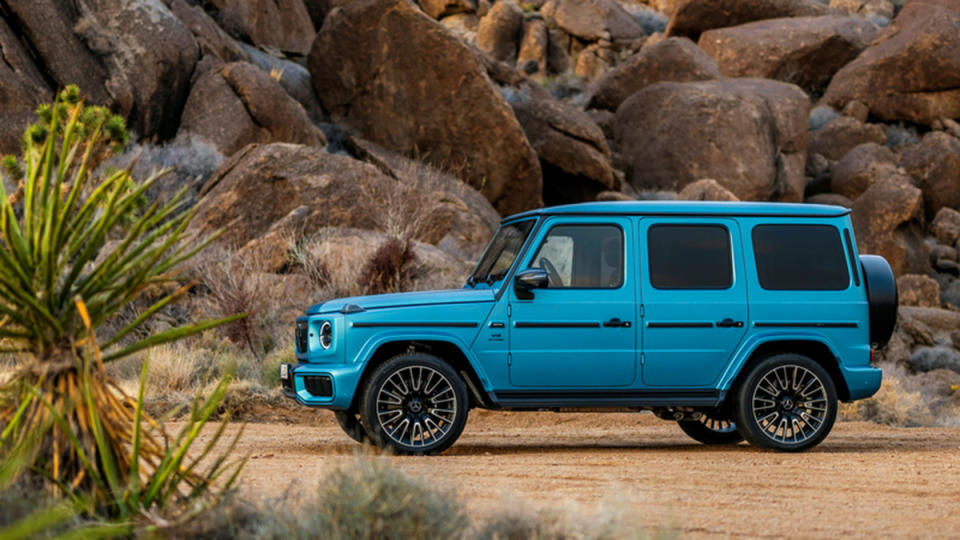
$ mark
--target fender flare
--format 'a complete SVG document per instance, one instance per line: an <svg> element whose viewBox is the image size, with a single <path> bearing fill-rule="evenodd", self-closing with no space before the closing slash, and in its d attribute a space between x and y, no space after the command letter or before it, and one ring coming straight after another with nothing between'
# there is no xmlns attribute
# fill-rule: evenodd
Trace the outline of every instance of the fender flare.
<svg viewBox="0 0 960 540"><path fill-rule="evenodd" d="M794 330L789 332L765 332L752 334L747 340L742 343L734 355L734 359L721 374L717 384L717 390L729 391L732 385L756 350L762 346L771 343L790 341L803 341L814 342L826 347L836 360L838 369L841 367L841 357L837 349L826 335L817 331Z"/></svg>
<svg viewBox="0 0 960 540"><path fill-rule="evenodd" d="M356 357L357 361L361 366L361 377L366 376L369 363L376 351L386 344L402 341L436 341L445 342L457 347L464 356L485 390L490 392L490 384L489 379L475 356L467 345L462 339L451 333L443 331L435 331L425 330L413 332L406 330L398 330L379 333L366 341L360 349Z"/></svg>

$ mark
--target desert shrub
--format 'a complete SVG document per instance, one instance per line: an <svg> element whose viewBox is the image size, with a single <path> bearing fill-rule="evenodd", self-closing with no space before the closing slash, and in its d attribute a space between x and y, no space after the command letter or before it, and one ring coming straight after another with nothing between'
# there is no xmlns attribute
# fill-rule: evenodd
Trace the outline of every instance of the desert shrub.
<svg viewBox="0 0 960 540"><path fill-rule="evenodd" d="M920 143L921 138L916 127L902 122L895 124L888 124L882 125L883 130L886 137L885 145L889 147L894 148L903 145Z"/></svg>
<svg viewBox="0 0 960 540"><path fill-rule="evenodd" d="M557 99L569 101L577 105L584 105L588 97L588 87L586 79L570 71L563 73L545 78L542 83L545 88Z"/></svg>
<svg viewBox="0 0 960 540"><path fill-rule="evenodd" d="M251 354L259 360L272 348L272 340L268 331L271 321L271 306L278 302L278 298L265 281L259 262L249 257L241 257L231 250L221 248L210 250L204 257L204 261L198 265L197 276L207 291L199 303L210 317L224 317L238 313L246 313L246 317L222 325L219 331L233 343L246 347Z"/></svg>
<svg viewBox="0 0 960 540"><path fill-rule="evenodd" d="M907 372L903 367L890 363L880 365L883 370L883 382L878 392L872 397L841 406L840 414L842 420L864 420L897 427L953 426L960 425L960 392L953 388L953 395L940 395L920 377Z"/></svg>
<svg viewBox="0 0 960 540"><path fill-rule="evenodd" d="M351 466L335 470L323 481L315 495L305 501L299 509L284 511L282 505L275 505L281 509L268 519L253 536L260 538L315 538L320 531L327 539L442 539L463 537L468 525L468 518L455 492L441 490L420 480L410 478L381 459L360 458Z"/></svg>
<svg viewBox="0 0 960 540"><path fill-rule="evenodd" d="M77 87L67 87L53 104L37 108L38 121L26 130L20 159L4 158L6 173L19 180L17 193L0 195L0 350L22 355L17 373L0 388L0 455L4 464L23 461L26 468L47 479L54 493L68 497L89 515L105 515L130 520L150 512L197 511L170 503L200 503L215 500L211 485L236 466L218 458L205 470L185 457L200 430L224 396L229 379L223 380L207 400L195 400L186 429L173 438L143 410L144 364L138 398L129 397L105 371L105 364L216 326L224 320L175 327L130 343L120 343L165 306L188 292L174 279L177 269L207 244L185 235L193 212L182 210L182 191L168 202L138 211L144 194L164 172L138 183L127 170L109 171L102 177L90 172L129 140L123 120L102 107L85 107ZM149 290L161 292L132 322L108 335L97 336L97 330ZM111 236L117 239L105 257L98 257Z"/></svg>
<svg viewBox="0 0 960 540"><path fill-rule="evenodd" d="M952 347L940 345L931 347L919 347L915 348L911 355L910 364L915 370L924 372L944 368L960 373L960 354Z"/></svg>
<svg viewBox="0 0 960 540"><path fill-rule="evenodd" d="M628 6L628 10L637 23L642 27L647 35L665 31L669 19L662 13L642 4L633 4Z"/></svg>
<svg viewBox="0 0 960 540"><path fill-rule="evenodd" d="M411 241L404 241L394 237L390 237L376 250L361 272L358 283L363 290L365 294L377 294L400 291L408 288L414 276L416 256Z"/></svg>

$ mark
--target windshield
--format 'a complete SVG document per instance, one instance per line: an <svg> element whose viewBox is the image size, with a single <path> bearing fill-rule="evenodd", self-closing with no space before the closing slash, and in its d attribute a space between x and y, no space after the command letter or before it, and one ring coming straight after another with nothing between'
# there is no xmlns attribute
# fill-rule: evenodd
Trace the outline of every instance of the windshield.
<svg viewBox="0 0 960 540"><path fill-rule="evenodd" d="M533 227L535 220L525 220L508 224L501 227L488 246L476 268L467 281L467 285L472 287L480 283L491 284L504 278L509 270Z"/></svg>

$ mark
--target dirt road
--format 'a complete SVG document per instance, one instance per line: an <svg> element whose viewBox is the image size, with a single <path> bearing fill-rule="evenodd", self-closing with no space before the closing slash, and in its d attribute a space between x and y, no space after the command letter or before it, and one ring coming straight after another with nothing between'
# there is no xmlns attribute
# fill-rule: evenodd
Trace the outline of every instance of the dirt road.
<svg viewBox="0 0 960 540"><path fill-rule="evenodd" d="M917 537L960 537L960 428L896 429L865 423L838 423L826 442L803 455L758 451L746 445L724 448L708 448L687 438L676 425L645 414L494 413L474 410L462 438L443 455L431 457L389 457L393 464L412 475L433 479L440 485L457 489L475 515L486 515L510 503L534 508L571 507L587 513L612 508L649 527L675 529L682 537L729 536L816 538L896 536ZM252 455L244 475L242 490L252 497L273 497L287 489L307 493L330 468L350 463L359 446L340 432L329 413L321 413L312 425L249 424L241 448Z"/></svg>

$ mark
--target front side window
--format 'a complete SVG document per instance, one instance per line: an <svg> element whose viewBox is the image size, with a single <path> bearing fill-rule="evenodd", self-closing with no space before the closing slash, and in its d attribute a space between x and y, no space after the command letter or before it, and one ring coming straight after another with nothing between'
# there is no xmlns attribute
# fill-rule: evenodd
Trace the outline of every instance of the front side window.
<svg viewBox="0 0 960 540"><path fill-rule="evenodd" d="M770 290L842 290L847 288L850 280L843 246L839 232L835 227L824 225L760 225L753 228L752 236L758 279L762 288Z"/></svg>
<svg viewBox="0 0 960 540"><path fill-rule="evenodd" d="M733 275L730 236L726 227L718 225L667 225L652 225L647 234L649 261L649 269L651 284L658 289L727 289L733 285Z"/></svg>
<svg viewBox="0 0 960 540"><path fill-rule="evenodd" d="M535 220L526 220L503 225L491 241L474 271L468 280L468 285L474 286L480 283L492 283L503 279L506 275L520 251L534 225Z"/></svg>
<svg viewBox="0 0 960 540"><path fill-rule="evenodd" d="M622 232L619 227L611 225L559 225L550 229L530 263L530 267L541 268L546 271L549 279L549 288L578 288L611 289L619 288L623 282L624 253Z"/></svg>

